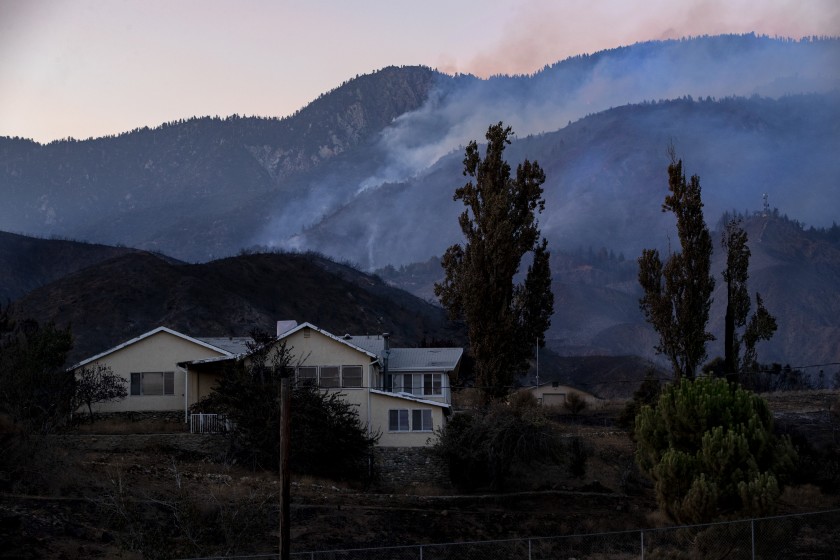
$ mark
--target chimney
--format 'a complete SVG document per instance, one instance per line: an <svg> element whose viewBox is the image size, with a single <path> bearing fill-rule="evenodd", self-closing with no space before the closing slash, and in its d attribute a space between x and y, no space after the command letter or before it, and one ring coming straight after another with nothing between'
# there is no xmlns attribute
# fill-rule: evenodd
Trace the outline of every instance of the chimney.
<svg viewBox="0 0 840 560"><path fill-rule="evenodd" d="M283 320L277 321L276 328L276 335L278 338L298 325L297 321L293 320Z"/></svg>
<svg viewBox="0 0 840 560"><path fill-rule="evenodd" d="M388 375L388 366L390 351L390 333L382 333L383 343L383 373Z"/></svg>

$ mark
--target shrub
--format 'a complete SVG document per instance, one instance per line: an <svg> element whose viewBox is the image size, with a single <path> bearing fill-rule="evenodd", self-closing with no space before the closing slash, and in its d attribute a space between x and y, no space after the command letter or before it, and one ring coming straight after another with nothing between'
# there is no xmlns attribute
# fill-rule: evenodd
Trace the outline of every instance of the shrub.
<svg viewBox="0 0 840 560"><path fill-rule="evenodd" d="M247 362L239 361L225 372L209 396L193 406L194 410L211 411L225 414L233 426L230 434L233 454L261 468L276 469L279 462L280 391L282 377L289 363L289 354L281 343L268 351L267 346L255 347ZM378 434L368 435L367 426L362 424L354 407L343 399L340 393L322 391L312 386L295 386L292 393L291 448L290 466L295 472L344 479L364 478L369 472L369 459L373 446L378 439Z"/></svg>
<svg viewBox="0 0 840 560"><path fill-rule="evenodd" d="M785 476L794 469L796 454L788 437L777 438L773 433L773 419L765 400L722 379L699 378L695 381L685 380L665 388L655 408L644 406L636 419L637 460L641 469L653 478L659 508L674 521L682 523L698 523L720 518L736 517L740 514L763 515L772 513L775 509Z"/></svg>
<svg viewBox="0 0 840 560"><path fill-rule="evenodd" d="M558 464L562 462L564 447L555 428L540 407L521 407L517 408L496 404L483 411L457 413L440 433L434 450L449 464L451 482L459 489L470 490L485 488L497 491L505 489L515 469L538 464Z"/></svg>

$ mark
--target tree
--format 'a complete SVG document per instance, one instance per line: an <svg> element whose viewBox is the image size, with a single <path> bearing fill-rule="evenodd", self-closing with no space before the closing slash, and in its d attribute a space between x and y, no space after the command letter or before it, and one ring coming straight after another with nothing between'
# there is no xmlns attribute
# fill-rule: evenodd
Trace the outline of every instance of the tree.
<svg viewBox="0 0 840 560"><path fill-rule="evenodd" d="M254 343L249 345L249 353L246 359L239 360L225 371L209 396L193 406L197 409L225 414L233 426L231 434L234 453L258 466L269 468L276 466L279 460L280 392L282 379L293 365L290 352L283 343L264 333L253 332ZM361 478L368 473L368 460L371 449L378 439L378 434L369 435L366 426L362 424L354 407L343 399L340 393L324 391L308 386L294 386L291 401L292 418L291 427L291 468L300 473L348 478Z"/></svg>
<svg viewBox="0 0 840 560"><path fill-rule="evenodd" d="M86 404L90 416L93 416L92 408L93 404L115 400L121 400L127 397L126 380L112 371L110 367L97 364L86 366L76 371L74 389L74 400L73 411Z"/></svg>
<svg viewBox="0 0 840 560"><path fill-rule="evenodd" d="M71 410L73 394L73 375L64 369L67 354L72 347L72 336L69 329L60 329L51 323L41 326L37 321L29 319L12 320L7 308L0 311L0 411L9 414L13 421L30 433L49 433L66 421Z"/></svg>
<svg viewBox="0 0 840 560"><path fill-rule="evenodd" d="M786 475L792 472L796 462L796 454L788 436L778 437L773 434L773 417L764 399L723 379L699 378L695 380L684 379L665 388L655 407L644 406L635 421L635 437L637 444L636 458L641 469L653 478L659 507L674 521L681 523L699 523L721 518L732 518L740 514L767 515L775 510Z"/></svg>
<svg viewBox="0 0 840 560"><path fill-rule="evenodd" d="M672 253L663 264L657 249L645 249L639 259L639 281L644 292L639 305L646 319L659 334L659 342L655 349L669 358L677 381L683 378L693 379L697 368L706 357L705 343L715 338L706 330L715 282L710 273L712 249L711 237L703 216L700 181L696 174L686 181L681 160L677 161L673 148L670 148L671 163L668 168L670 194L666 197L661 211L673 211L677 220L677 229L682 252Z"/></svg>
<svg viewBox="0 0 840 560"><path fill-rule="evenodd" d="M731 381L735 381L746 368L754 368L757 361L755 345L761 340L769 340L777 329L775 318L765 309L761 295L756 293L756 311L747 324L747 320L751 304L747 286L749 262L751 253L747 245L748 239L747 233L741 228L739 219L733 219L726 223L722 240L722 245L726 252L727 258L723 276L727 286L727 303L725 319L724 363L725 373ZM745 347L745 354L742 361L740 354L742 341ZM746 325L746 331L741 332Z"/></svg>
<svg viewBox="0 0 840 560"><path fill-rule="evenodd" d="M466 243L450 246L441 261L446 275L443 282L435 285L435 293L452 318L465 320L475 364L476 383L488 397L500 398L507 393L516 374L524 370L535 342L544 346L544 333L549 328L554 301L551 289L550 256L545 238L541 239L535 215L545 210L542 195L545 176L538 163L526 160L517 166L515 177L511 177L511 167L502 157L513 130L500 123L489 127L486 136L488 142L484 158L480 158L478 144L473 140L466 148L463 174L471 178L464 186L456 189L453 199L462 201L466 208L458 218ZM514 285L514 281L524 257L530 254L531 262L523 283Z"/></svg>

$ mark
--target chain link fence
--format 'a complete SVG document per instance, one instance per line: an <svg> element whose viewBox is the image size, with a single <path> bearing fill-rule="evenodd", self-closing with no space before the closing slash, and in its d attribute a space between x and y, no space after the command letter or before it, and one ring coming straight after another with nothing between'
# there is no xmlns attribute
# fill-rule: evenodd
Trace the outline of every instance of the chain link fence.
<svg viewBox="0 0 840 560"><path fill-rule="evenodd" d="M294 560L585 560L724 560L840 560L840 509L828 511L698 525L579 535L486 541L303 552L293 553L289 557ZM230 559L249 560L278 558L277 553L256 555L213 557L214 560Z"/></svg>

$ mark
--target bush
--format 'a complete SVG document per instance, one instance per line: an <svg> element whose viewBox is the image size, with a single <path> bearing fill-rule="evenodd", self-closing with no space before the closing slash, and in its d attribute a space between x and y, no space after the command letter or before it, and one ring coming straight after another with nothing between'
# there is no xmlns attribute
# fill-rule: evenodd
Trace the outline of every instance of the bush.
<svg viewBox="0 0 840 560"><path fill-rule="evenodd" d="M481 412L465 412L456 414L440 433L434 449L448 463L452 484L462 490L488 489L499 491L505 488L516 469L539 464L561 464L564 454L564 447L558 433L541 408L524 406L515 408L500 404L496 404Z"/></svg>
<svg viewBox="0 0 840 560"><path fill-rule="evenodd" d="M209 396L193 406L194 410L210 411L226 415L233 425L230 435L233 454L257 467L277 469L279 462L280 388L283 373L287 371L289 356L285 346L275 344L269 352L266 346L255 347L247 362L239 361L225 372ZM312 386L295 386L292 393L291 446L290 467L296 473L325 476L341 479L359 479L369 475L369 459L379 434L368 435L367 426L363 425L355 408L344 400L340 393L322 391Z"/></svg>
<svg viewBox="0 0 840 560"><path fill-rule="evenodd" d="M662 512L678 523L699 523L746 514L755 516L771 514L775 509L785 476L792 471L796 461L796 454L788 437L777 438L773 433L773 419L765 400L722 379L699 378L695 381L687 380L666 387L659 399L656 408L644 406L636 419L637 460L641 469L653 478L658 503Z"/></svg>
<svg viewBox="0 0 840 560"><path fill-rule="evenodd" d="M625 406L618 418L618 425L623 428L631 431L631 436L635 425L635 418L644 405L654 406L658 400L662 390L662 385L651 369L646 375L645 378L639 387L634 393L633 398Z"/></svg>

